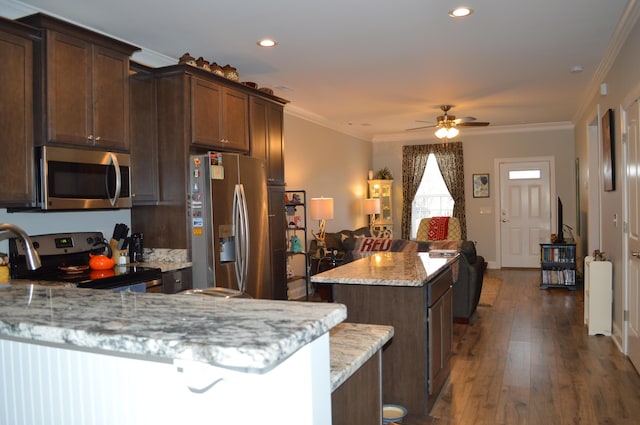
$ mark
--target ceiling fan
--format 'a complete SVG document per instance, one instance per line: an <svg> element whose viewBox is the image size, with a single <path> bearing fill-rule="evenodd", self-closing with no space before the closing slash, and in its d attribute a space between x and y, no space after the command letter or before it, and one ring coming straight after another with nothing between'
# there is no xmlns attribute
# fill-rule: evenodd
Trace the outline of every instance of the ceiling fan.
<svg viewBox="0 0 640 425"><path fill-rule="evenodd" d="M458 135L459 131L456 127L467 126L481 127L489 125L491 123L477 121L475 117L467 117L457 118L453 115L447 114L454 105L441 105L440 107L443 112L443 115L438 116L436 124L407 129L409 131L417 130L427 128L438 128L435 134L438 138L445 139L443 138L451 139ZM422 123L426 121L418 121Z"/></svg>

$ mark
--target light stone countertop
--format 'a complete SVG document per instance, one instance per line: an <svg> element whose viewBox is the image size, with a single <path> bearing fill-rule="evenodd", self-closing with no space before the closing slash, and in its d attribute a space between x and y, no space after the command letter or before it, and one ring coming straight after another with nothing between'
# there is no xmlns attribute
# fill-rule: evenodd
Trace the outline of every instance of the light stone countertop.
<svg viewBox="0 0 640 425"><path fill-rule="evenodd" d="M428 252L409 253L401 252L381 252L365 258L359 259L315 275L311 275L311 282L318 283L327 283L350 284L394 286L422 286L446 266L457 261L458 253L451 257L440 257L430 256Z"/></svg>
<svg viewBox="0 0 640 425"><path fill-rule="evenodd" d="M0 338L10 338L29 342L59 345L65 348L87 350L116 355L133 355L160 361L190 360L246 372L263 373L278 365L302 347L327 332L346 318L346 307L340 304L224 298L184 295L103 291L50 286L0 284Z"/></svg>
<svg viewBox="0 0 640 425"><path fill-rule="evenodd" d="M332 392L338 388L358 370L363 364L377 353L392 337L395 329L391 326L350 323L342 323L334 327L330 332L330 353L331 387Z"/></svg>

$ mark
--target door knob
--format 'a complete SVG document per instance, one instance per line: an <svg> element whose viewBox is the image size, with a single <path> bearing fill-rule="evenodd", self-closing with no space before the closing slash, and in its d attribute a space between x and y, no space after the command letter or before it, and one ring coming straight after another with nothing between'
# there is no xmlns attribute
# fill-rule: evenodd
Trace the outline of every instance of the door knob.
<svg viewBox="0 0 640 425"><path fill-rule="evenodd" d="M501 221L504 223L510 222L509 221L509 220L505 218L504 217Z"/></svg>
<svg viewBox="0 0 640 425"><path fill-rule="evenodd" d="M640 252L634 251L636 252L631 252L631 256L636 258L640 258Z"/></svg>

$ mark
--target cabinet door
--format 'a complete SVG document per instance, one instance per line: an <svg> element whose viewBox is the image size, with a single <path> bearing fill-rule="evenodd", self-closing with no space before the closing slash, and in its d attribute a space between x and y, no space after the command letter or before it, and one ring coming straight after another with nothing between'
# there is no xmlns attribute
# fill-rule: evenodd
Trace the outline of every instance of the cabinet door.
<svg viewBox="0 0 640 425"><path fill-rule="evenodd" d="M0 27L0 100L0 139L1 143L0 170L0 206L27 205L35 202L34 182L33 123L33 44L30 40L5 32Z"/></svg>
<svg viewBox="0 0 640 425"><path fill-rule="evenodd" d="M287 226L286 224L284 200L285 190L284 186L268 186L269 210L270 242L272 278L274 299L287 299L286 262L286 253L287 247L286 234L285 230Z"/></svg>
<svg viewBox="0 0 640 425"><path fill-rule="evenodd" d="M428 309L429 321L429 395L437 395L444 384L449 374L450 368L450 360L452 352L452 326L453 321L452 308L452 290L448 289L446 293L439 299Z"/></svg>
<svg viewBox="0 0 640 425"><path fill-rule="evenodd" d="M270 174L269 166L268 149L269 140L268 133L268 126L267 103L265 100L251 96L250 99L250 129L251 151L251 156L264 159L267 166L267 179L270 184L269 174Z"/></svg>
<svg viewBox="0 0 640 425"><path fill-rule="evenodd" d="M81 40L62 34L49 31L47 42L46 99L47 133L47 142L87 146L93 144L92 120L91 73L91 45Z"/></svg>
<svg viewBox="0 0 640 425"><path fill-rule="evenodd" d="M132 76L130 81L131 127L131 152L133 199L133 205L155 204L159 201L158 148L156 126L156 99L155 80L148 76L138 74Z"/></svg>
<svg viewBox="0 0 640 425"><path fill-rule="evenodd" d="M280 184L284 184L284 148L283 125L283 116L284 114L282 105L269 104L268 109L268 135L268 150L269 154L268 169L268 175L269 183Z"/></svg>
<svg viewBox="0 0 640 425"><path fill-rule="evenodd" d="M248 95L244 93L225 87L223 90L223 108L222 112L223 122L223 142L227 148L236 151L249 152L249 110Z"/></svg>
<svg viewBox="0 0 640 425"><path fill-rule="evenodd" d="M93 133L95 146L111 149L129 150L129 60L127 56L95 45L93 49L92 83L93 105Z"/></svg>
<svg viewBox="0 0 640 425"><path fill-rule="evenodd" d="M191 143L197 145L207 147L216 148L221 146L222 132L221 124L222 104L222 87L212 82L193 77L191 80Z"/></svg>
<svg viewBox="0 0 640 425"><path fill-rule="evenodd" d="M283 133L283 107L259 98L254 97L250 97L250 116L251 148L252 156L261 158L265 160L267 169L267 178L268 184L273 184L284 185Z"/></svg>

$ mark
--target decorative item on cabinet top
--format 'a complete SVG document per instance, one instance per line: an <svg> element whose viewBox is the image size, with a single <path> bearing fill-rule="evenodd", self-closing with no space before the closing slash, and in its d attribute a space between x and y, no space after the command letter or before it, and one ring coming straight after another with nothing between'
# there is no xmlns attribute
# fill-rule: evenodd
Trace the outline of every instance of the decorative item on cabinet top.
<svg viewBox="0 0 640 425"><path fill-rule="evenodd" d="M239 75L236 68L228 64L223 67L214 62L210 62L204 59L202 56L196 59L188 52L185 52L179 59L178 64L186 64L212 73L219 76L224 77L232 81L237 82L239 81ZM248 81L240 83L246 86L261 91L272 96L274 93L271 88L263 87L259 88L257 83Z"/></svg>

